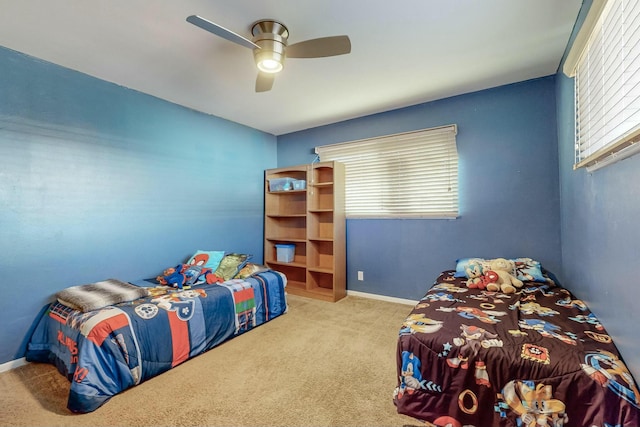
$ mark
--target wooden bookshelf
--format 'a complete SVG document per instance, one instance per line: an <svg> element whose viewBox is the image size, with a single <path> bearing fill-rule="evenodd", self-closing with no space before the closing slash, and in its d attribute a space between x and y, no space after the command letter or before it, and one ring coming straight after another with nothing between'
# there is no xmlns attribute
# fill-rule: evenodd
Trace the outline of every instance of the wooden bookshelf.
<svg viewBox="0 0 640 427"><path fill-rule="evenodd" d="M338 162L321 162L312 164L265 170L265 229L264 250L265 264L287 276L287 289L288 293L334 302L346 296L346 254L344 200L344 165ZM278 262L276 244L295 244L295 253L292 262ZM289 185L286 189L278 188L279 191L271 191L270 180L280 180L284 178L290 178L297 181L297 188L303 179L306 183L306 188L298 189Z"/></svg>

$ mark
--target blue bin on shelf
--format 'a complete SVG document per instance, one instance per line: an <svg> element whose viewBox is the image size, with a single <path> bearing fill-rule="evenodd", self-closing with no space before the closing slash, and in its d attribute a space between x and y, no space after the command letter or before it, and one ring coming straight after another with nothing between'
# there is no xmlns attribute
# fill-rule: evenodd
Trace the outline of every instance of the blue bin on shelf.
<svg viewBox="0 0 640 427"><path fill-rule="evenodd" d="M275 245L277 252L277 261L287 263L293 262L295 253L295 244L277 244Z"/></svg>

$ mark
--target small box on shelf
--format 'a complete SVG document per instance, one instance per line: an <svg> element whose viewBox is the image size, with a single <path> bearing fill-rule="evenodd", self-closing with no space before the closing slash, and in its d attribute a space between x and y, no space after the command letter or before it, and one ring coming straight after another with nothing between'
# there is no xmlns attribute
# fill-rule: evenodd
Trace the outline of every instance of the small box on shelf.
<svg viewBox="0 0 640 427"><path fill-rule="evenodd" d="M293 189L296 190L302 190L306 189L306 180L294 180L293 183Z"/></svg>
<svg viewBox="0 0 640 427"><path fill-rule="evenodd" d="M297 181L293 178L287 177L277 178L269 179L269 191L273 192L284 191L289 191L294 189L294 182Z"/></svg>
<svg viewBox="0 0 640 427"><path fill-rule="evenodd" d="M277 258L277 262L283 262L288 263L293 262L295 254L295 244L276 244Z"/></svg>

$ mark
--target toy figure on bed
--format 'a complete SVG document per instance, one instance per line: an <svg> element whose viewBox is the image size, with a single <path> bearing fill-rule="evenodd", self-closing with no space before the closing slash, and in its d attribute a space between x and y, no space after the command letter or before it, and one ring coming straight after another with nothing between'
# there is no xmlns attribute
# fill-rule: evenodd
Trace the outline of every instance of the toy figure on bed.
<svg viewBox="0 0 640 427"><path fill-rule="evenodd" d="M506 294L511 294L516 292L517 288L522 288L524 283L513 274L515 271L515 262L512 260L508 260L504 258L497 258L486 261L486 270L492 272L495 274L497 280L486 285L487 291L496 292L500 291Z"/></svg>
<svg viewBox="0 0 640 427"><path fill-rule="evenodd" d="M169 286L180 289L189 289L191 285L202 283L212 284L218 282L223 282L223 279L215 275L210 268L195 265L183 264L178 265L164 270L163 274L156 277L156 279L160 284Z"/></svg>
<svg viewBox="0 0 640 427"><path fill-rule="evenodd" d="M467 287L473 289L477 288L483 290L487 288L487 285L495 283L499 281L499 275L494 271L486 269L483 262L472 260L465 269L468 278L467 283Z"/></svg>

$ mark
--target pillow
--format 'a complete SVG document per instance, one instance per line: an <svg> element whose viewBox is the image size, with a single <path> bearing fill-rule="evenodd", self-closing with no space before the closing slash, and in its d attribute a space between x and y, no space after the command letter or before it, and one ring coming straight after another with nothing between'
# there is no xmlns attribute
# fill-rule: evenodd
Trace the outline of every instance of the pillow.
<svg viewBox="0 0 640 427"><path fill-rule="evenodd" d="M217 276L221 278L225 281L229 280L236 276L241 269L245 266L247 262L253 255L240 254L236 253L232 253L226 255L223 257L214 273Z"/></svg>
<svg viewBox="0 0 640 427"><path fill-rule="evenodd" d="M199 250L188 260L187 264L199 266L209 268L214 271L217 269L219 265L225 254L225 251L205 251Z"/></svg>
<svg viewBox="0 0 640 427"><path fill-rule="evenodd" d="M541 263L530 258L512 258L509 260L514 261L516 268L515 276L520 280L526 281L547 282L541 270ZM477 261L482 263L486 259L478 258L464 258L456 260L456 272L454 273L454 277L467 278L466 268L471 261Z"/></svg>
<svg viewBox="0 0 640 427"><path fill-rule="evenodd" d="M244 279L258 273L266 271L269 269L267 266L250 263L247 263L243 268L239 270L239 271L234 278L239 279Z"/></svg>
<svg viewBox="0 0 640 427"><path fill-rule="evenodd" d="M129 302L149 295L148 289L143 287L136 286L127 282L123 282L117 279L108 279L102 281L65 288L55 294L58 302L71 308L84 312L88 312L124 302Z"/></svg>
<svg viewBox="0 0 640 427"><path fill-rule="evenodd" d="M541 263L530 258L516 258L511 260L515 262L517 277L518 279L523 280L539 282L545 282L547 281L543 274L541 270Z"/></svg>

